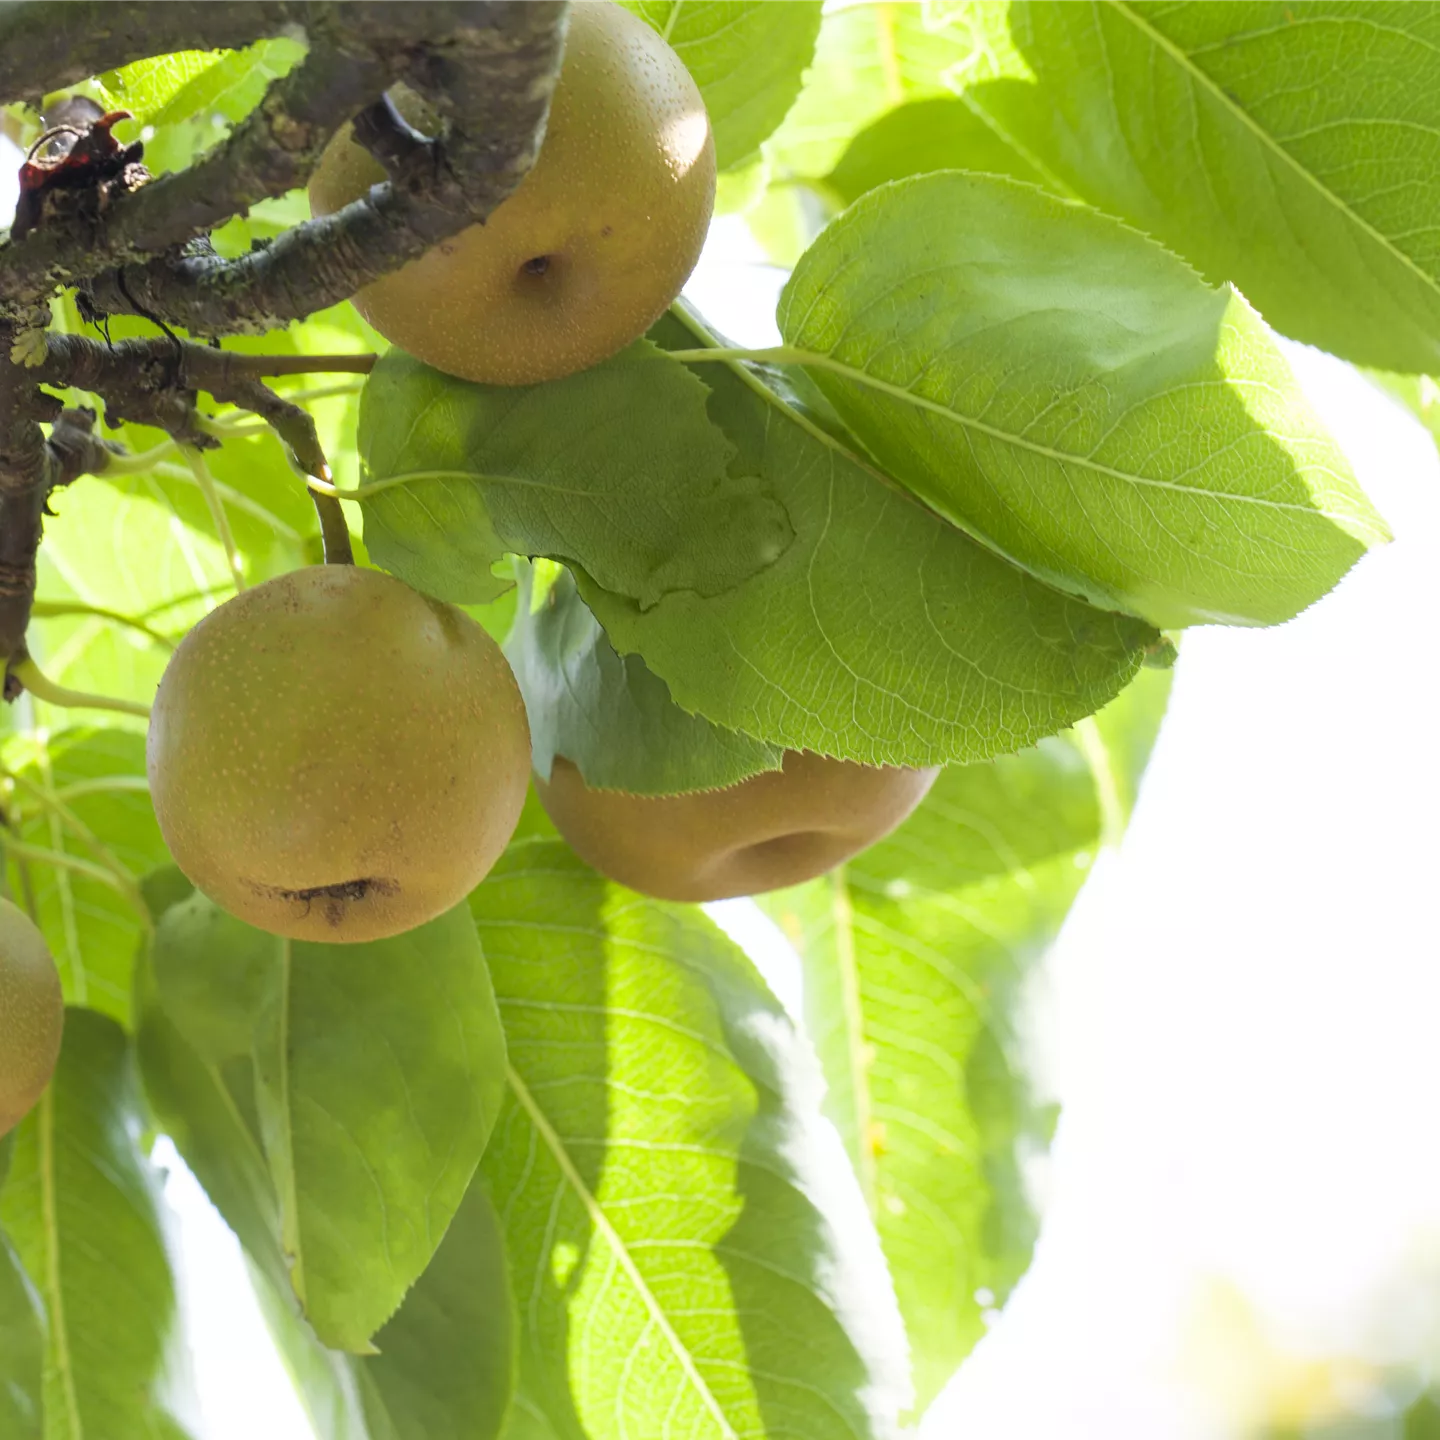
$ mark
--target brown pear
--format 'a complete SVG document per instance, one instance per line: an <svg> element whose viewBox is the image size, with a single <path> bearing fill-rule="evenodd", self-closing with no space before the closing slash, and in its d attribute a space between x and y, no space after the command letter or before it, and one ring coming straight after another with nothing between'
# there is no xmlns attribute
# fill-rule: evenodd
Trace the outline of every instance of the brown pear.
<svg viewBox="0 0 1440 1440"><path fill-rule="evenodd" d="M572 762L556 756L549 782L535 778L544 810L573 849L595 869L629 888L661 899L700 902L759 893L793 885L823 874L894 830L921 803L939 770L867 766L791 750L779 771L763 773L726 789L652 798L590 788Z"/></svg>
<svg viewBox="0 0 1440 1440"><path fill-rule="evenodd" d="M612 0L579 0L571 5L564 57L539 157L519 186L483 223L461 232L353 297L357 309L386 339L437 369L472 381L517 386L553 379L596 364L644 333L674 299L699 257L713 209L716 174L714 145L703 101L683 62L654 30ZM387 177L377 161L353 140L348 126L328 146L309 184L312 213L332 214ZM407 119L423 128L433 122L413 93L400 89L391 97Z"/></svg>
<svg viewBox="0 0 1440 1440"><path fill-rule="evenodd" d="M0 1137L15 1127L35 1105L49 1083L58 1060L64 1020L64 998L56 967L43 935L33 921L8 900L0 899Z"/></svg>
<svg viewBox="0 0 1440 1440"><path fill-rule="evenodd" d="M460 902L484 877L516 829L529 774L529 736L524 707L512 673L494 641L462 611L424 597L392 576L344 564L306 568L274 579L231 599L198 623L180 644L162 678L149 729L147 766L157 818L177 864L201 891L243 921L278 935L331 942L371 941L412 929Z"/></svg>

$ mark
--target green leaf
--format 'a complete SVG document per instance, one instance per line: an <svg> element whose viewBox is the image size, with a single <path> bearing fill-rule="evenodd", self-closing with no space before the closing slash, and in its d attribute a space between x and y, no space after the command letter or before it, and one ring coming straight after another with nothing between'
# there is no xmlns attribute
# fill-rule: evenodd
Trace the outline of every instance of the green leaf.
<svg viewBox="0 0 1440 1440"><path fill-rule="evenodd" d="M649 606L674 589L718 594L773 562L790 540L782 506L752 477L727 473L731 446L706 417L704 385L643 340L601 365L564 379L534 387L486 387L445 376L394 350L383 357L364 388L358 441L369 481L398 481L365 503L365 539L375 562L436 598L468 603L491 599L510 583L491 576L491 566L508 551L582 563L604 585Z"/></svg>
<svg viewBox="0 0 1440 1440"><path fill-rule="evenodd" d="M131 980L136 949L149 924L135 878L169 861L145 784L145 739L133 731L76 727L52 735L43 730L9 738L3 750L6 768L18 778L9 810L16 837L27 846L75 858L89 869L78 870L31 860L7 863L11 893L29 900L59 968L68 1002L102 1011L128 1026L131 1014Z"/></svg>
<svg viewBox="0 0 1440 1440"><path fill-rule="evenodd" d="M1440 1440L1440 1398L1433 1392L1422 1395L1406 1410L1402 1418L1402 1440Z"/></svg>
<svg viewBox="0 0 1440 1440"><path fill-rule="evenodd" d="M1021 1159L1048 1139L1047 1116L1030 1099L1014 1030L1017 997L1028 973L1056 935L1107 829L1117 780L1131 796L1169 692L1169 673L1147 670L1116 702L1084 725L1095 732L1088 746L1067 735L1011 757L944 770L924 803L900 829L829 876L758 900L796 945L804 965L806 1015L829 1082L826 1110L840 1129L878 1226L909 1333L919 1406L928 1405L984 1331L984 1311L1005 1296L1028 1265L1037 1227L1023 1185ZM1091 768L1096 753L1110 772L1099 778Z"/></svg>
<svg viewBox="0 0 1440 1440"><path fill-rule="evenodd" d="M912 100L952 93L977 58L974 40L964 26L950 26L940 5L883 3L848 6L826 14L820 31L815 58L796 103L764 148L777 179L819 179L831 171L853 137L891 108Z"/></svg>
<svg viewBox="0 0 1440 1440"><path fill-rule="evenodd" d="M227 1106L252 1117L279 1210L270 1213L253 1183L222 1186L215 1202L263 1262L265 1233L278 1236L290 1282L322 1341L335 1348L363 1353L433 1256L473 1174L498 1110L504 1081L504 1039L474 927L464 906L390 941L340 946L293 942L249 928L198 894L164 912L155 940L154 969L157 1004L212 1075L204 1103L217 1118ZM230 1157L202 1167L213 1174Z"/></svg>
<svg viewBox="0 0 1440 1440"><path fill-rule="evenodd" d="M504 648L521 689L529 716L534 768L548 781L556 754L577 765L589 786L638 794L668 794L725 787L782 764L779 748L718 727L675 706L666 687L636 655L618 656L578 592L572 574L562 569L547 588L538 587L530 566L522 564L515 626Z"/></svg>
<svg viewBox="0 0 1440 1440"><path fill-rule="evenodd" d="M558 843L514 844L471 901L490 959L511 1052L511 1097L481 1167L504 1222L522 1323L522 1389L563 1437L786 1435L801 1440L890 1435L904 1390L887 1280L832 1132L821 1121L813 1055L741 953L694 909L647 901L599 879Z"/></svg>
<svg viewBox="0 0 1440 1440"><path fill-rule="evenodd" d="M935 98L912 102L892 110L855 136L823 183L843 207L884 182L942 169L962 169L996 174L1047 187L1047 176L986 124L963 99Z"/></svg>
<svg viewBox="0 0 1440 1440"><path fill-rule="evenodd" d="M195 1432L185 1351L178 1330L176 1284L161 1193L161 1177L138 1144L146 1123L126 1035L113 1021L89 1010L69 1009L58 1071L46 1095L17 1132L10 1175L0 1196L0 1218L46 1306L49 1323L43 1390L46 1440L181 1440Z"/></svg>
<svg viewBox="0 0 1440 1440"><path fill-rule="evenodd" d="M773 744L866 762L919 766L983 758L1020 748L1100 707L1129 680L1154 632L1134 621L1073 602L1018 571L918 504L833 429L825 412L789 402L799 391L763 371L708 362L694 366L711 388L710 416L739 449L735 467L757 475L782 502L796 539L778 561L731 591L712 597L677 592L645 611L580 575L581 590L618 651L640 653L682 708ZM651 332L676 349L715 342L697 322L672 316Z"/></svg>
<svg viewBox="0 0 1440 1440"><path fill-rule="evenodd" d="M112 107L129 109L139 124L175 125L203 113L217 112L232 122L240 120L258 103L271 80L288 72L305 54L304 44L286 37L266 38L241 51L184 51L132 63L100 77L100 87Z"/></svg>
<svg viewBox="0 0 1440 1440"><path fill-rule="evenodd" d="M1440 447L1440 382L1428 375L1406 375L1374 370L1362 371L1374 385L1399 403L1430 432L1437 446Z"/></svg>
<svg viewBox="0 0 1440 1440"><path fill-rule="evenodd" d="M1044 580L1169 628L1204 622L1267 624L1290 618L1332 588L1368 547L1389 537L1260 321L1233 290L1212 290L1176 257L1115 220L1012 180L944 171L893 183L866 195L828 228L801 261L782 294L777 318L786 341L867 448L899 479L961 527Z"/></svg>
<svg viewBox="0 0 1440 1440"><path fill-rule="evenodd" d="M43 1380L46 1345L46 1326L43 1304L3 1230L0 1230L0 1432L10 1440L42 1440L44 1426Z"/></svg>
<svg viewBox="0 0 1440 1440"><path fill-rule="evenodd" d="M1261 2L1174 6L1141 0L1090 6L1018 3L972 7L982 50L1002 63L972 70L966 98L1078 195L1171 246L1214 282L1232 281L1276 329L1362 364L1406 372L1440 368L1440 16L1432 5L1311 0L1293 7Z"/></svg>
<svg viewBox="0 0 1440 1440"><path fill-rule="evenodd" d="M122 487L87 476L53 495L57 516L48 520L37 564L37 595L44 600L71 602L134 617L148 617L166 634L188 626L230 593L231 583L223 550L211 531L191 529L177 516L159 485L142 478ZM32 624L28 636L32 654L49 678L70 688L148 703L152 701L170 652L141 633L96 613L84 613ZM57 729L71 722L73 715L34 703L38 721Z"/></svg>
<svg viewBox="0 0 1440 1440"><path fill-rule="evenodd" d="M703 97L715 137L718 168L725 170L747 161L783 119L800 91L802 76L813 58L822 15L822 0L793 0L781 5L769 0L639 0L629 5L668 41L689 69Z"/></svg>
<svg viewBox="0 0 1440 1440"><path fill-rule="evenodd" d="M201 114L217 113L233 124L244 118L261 100L272 81L288 73L305 57L306 48L303 42L284 36L263 39L243 50L217 54L215 63L189 78L183 87L173 93L151 118L156 125L173 124Z"/></svg>
<svg viewBox="0 0 1440 1440"><path fill-rule="evenodd" d="M208 1064L157 1005L152 984L138 1044L147 1088L163 1125L214 1202L237 1233L251 1261L256 1292L320 1440L490 1440L499 1433L513 1384L515 1324L499 1224L481 1185L471 1184L433 1257L397 1311L375 1338L376 1355L362 1358L327 1349L300 1315L285 1272L280 1245L280 1213L253 1108L253 1067L248 1058Z"/></svg>
<svg viewBox="0 0 1440 1440"><path fill-rule="evenodd" d="M136 62L101 75L98 82L109 107L129 109L139 124L151 123L163 107L189 84L219 63L223 52L211 51L182 51Z"/></svg>
<svg viewBox="0 0 1440 1440"><path fill-rule="evenodd" d="M492 1440L506 1431L505 1423L514 1383L516 1329L499 1221L482 1185L471 1185L434 1259L395 1316L376 1337L377 1355L365 1359L326 1349L284 1296L261 1273L253 1275L264 1316L293 1376L318 1440Z"/></svg>

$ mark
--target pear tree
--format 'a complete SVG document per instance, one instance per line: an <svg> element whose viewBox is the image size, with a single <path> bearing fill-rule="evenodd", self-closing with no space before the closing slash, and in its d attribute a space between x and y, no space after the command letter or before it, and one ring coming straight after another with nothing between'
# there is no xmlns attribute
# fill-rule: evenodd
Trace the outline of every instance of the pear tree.
<svg viewBox="0 0 1440 1440"><path fill-rule="evenodd" d="M319 1440L616 1440L616 1436L887 1440L918 1424L1029 1265L1039 1224L1026 1166L1052 1133L1018 1040L1023 992L1099 853L1125 830L1189 626L1280 625L1325 595L1389 533L1290 371L1283 335L1409 385L1440 370L1440 194L1433 186L1434 6L1385 6L1383 34L1341 0L1282 7L736 0L271 0L199 7L143 0L17 0L0 7L0 122L19 192L0 269L0 1387L3 1440L203 1440L188 1388L183 1271L152 1147L171 1142L242 1246L259 1303ZM804 994L787 1002L703 903L752 896L799 962ZM694 283L726 244L751 257L730 286ZM739 300L775 282L763 334Z"/></svg>

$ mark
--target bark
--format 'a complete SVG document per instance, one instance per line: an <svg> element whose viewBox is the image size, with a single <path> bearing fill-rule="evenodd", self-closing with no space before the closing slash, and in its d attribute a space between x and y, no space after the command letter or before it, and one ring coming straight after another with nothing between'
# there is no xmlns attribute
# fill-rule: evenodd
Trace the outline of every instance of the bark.
<svg viewBox="0 0 1440 1440"><path fill-rule="evenodd" d="M71 336L36 336L57 288L76 285L94 315L133 313L206 336L265 332L324 309L488 215L522 180L538 150L563 47L566 0L409 0L405 3L234 3L193 5L154 0L14 0L0 6L0 102L28 101L131 61L185 49L237 48L268 36L303 32L309 53L222 145L186 170L128 190L119 186L54 205L23 239L0 242L0 663L23 656L46 498L54 487L103 467L114 447L92 436L93 413L65 410L41 385L74 386L101 396L108 421L131 420L159 426L186 444L212 445L193 412L199 390L267 417L311 474L329 475L308 415L263 386L264 361L176 339L101 344ZM219 258L207 242L208 231L260 201L304 185L332 134L351 117L390 178L336 215L311 221L233 261ZM409 128L382 96L400 80L422 95L442 118L443 130L431 138Z"/></svg>

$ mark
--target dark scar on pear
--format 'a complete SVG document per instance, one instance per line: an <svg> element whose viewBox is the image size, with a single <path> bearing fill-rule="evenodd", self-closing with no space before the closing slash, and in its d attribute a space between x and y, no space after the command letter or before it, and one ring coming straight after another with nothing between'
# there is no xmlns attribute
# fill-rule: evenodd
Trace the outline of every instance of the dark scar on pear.
<svg viewBox="0 0 1440 1440"><path fill-rule="evenodd" d="M396 881L381 877L363 877L332 884L302 889L293 889L247 882L255 895L304 905L304 914L308 915L313 904L321 904L326 920L336 927L343 921L348 904L361 901L373 895L397 895L401 887Z"/></svg>

